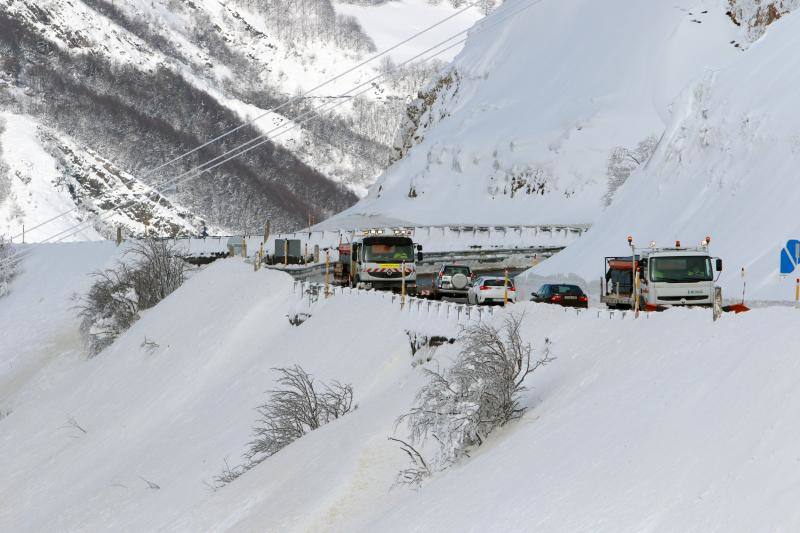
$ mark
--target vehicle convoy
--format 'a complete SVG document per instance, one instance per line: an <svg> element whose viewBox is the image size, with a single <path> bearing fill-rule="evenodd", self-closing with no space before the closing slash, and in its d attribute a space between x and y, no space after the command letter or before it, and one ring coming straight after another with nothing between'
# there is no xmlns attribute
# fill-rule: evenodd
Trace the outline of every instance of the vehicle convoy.
<svg viewBox="0 0 800 533"><path fill-rule="evenodd" d="M409 294L416 294L416 262L422 260L422 247L413 243L411 230L403 229L372 229L366 231L351 243L339 245L339 259L334 266L334 284L370 289L400 291L404 289Z"/></svg>
<svg viewBox="0 0 800 533"><path fill-rule="evenodd" d="M638 300L641 309L655 310L671 306L713 306L719 292L715 282L722 270L722 261L718 258L712 258L708 250L710 238L706 238L699 247L682 247L678 240L675 247L657 248L653 242L650 248L638 251L631 245L634 252L630 257L605 257L605 274L601 281L601 301L611 308L633 308ZM629 244L633 240L629 236Z"/></svg>
<svg viewBox="0 0 800 533"><path fill-rule="evenodd" d="M442 265L439 270L435 273L431 283L431 297L438 300L444 297L451 297L466 298L469 288L469 284L474 280L474 275L471 271L470 267L465 265Z"/></svg>
<svg viewBox="0 0 800 533"><path fill-rule="evenodd" d="M516 292L513 280L502 277L494 276L479 276L474 280L467 293L467 299L469 304L477 305L490 304L494 303L499 304L503 304L507 301L513 304L516 300Z"/></svg>
<svg viewBox="0 0 800 533"><path fill-rule="evenodd" d="M532 293L532 301L542 303L547 303L569 307L588 308L588 298L581 288L577 285L563 284L543 284L536 293Z"/></svg>

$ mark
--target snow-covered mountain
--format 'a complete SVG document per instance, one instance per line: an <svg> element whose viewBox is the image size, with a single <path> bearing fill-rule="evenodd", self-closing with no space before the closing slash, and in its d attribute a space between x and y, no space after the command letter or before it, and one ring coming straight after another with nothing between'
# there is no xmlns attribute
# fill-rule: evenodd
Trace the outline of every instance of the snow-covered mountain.
<svg viewBox="0 0 800 533"><path fill-rule="evenodd" d="M358 6L318 0L258 2L254 1L108 0L1 0L0 5L0 109L28 118L79 148L92 151L143 182L162 190L170 199L215 226L236 231L261 227L268 218L276 228L295 228L312 218L319 220L352 204L387 164L392 140L409 96L439 68L438 63L402 68L353 101L342 100L341 95L392 66L391 60L362 68L298 101L289 101L377 52L375 42L347 10ZM185 179L173 187L164 183L250 139L270 132L272 141L197 178ZM420 24L456 12L451 4L429 5L426 0L388 3L418 15ZM277 106L284 106L212 145L156 172L151 171L178 155ZM42 218L31 210L0 230L17 234L25 218ZM473 9L452 22L461 29L469 26L481 13ZM386 10L386 5L364 6L357 15L370 20L371 10ZM396 28L390 37L407 37L421 27ZM316 115L316 119L291 130L297 119ZM41 177L44 182L55 183L56 176ZM15 157L12 150L5 149L6 159ZM409 50L397 49L398 59ZM50 225L49 234L60 228Z"/></svg>

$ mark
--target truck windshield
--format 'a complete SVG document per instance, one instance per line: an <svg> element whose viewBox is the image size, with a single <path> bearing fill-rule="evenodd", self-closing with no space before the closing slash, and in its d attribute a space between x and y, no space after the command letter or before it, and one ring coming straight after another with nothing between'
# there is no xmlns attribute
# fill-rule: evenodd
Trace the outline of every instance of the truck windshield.
<svg viewBox="0 0 800 533"><path fill-rule="evenodd" d="M713 281L713 273L710 258L706 256L678 256L674 257L659 257L651 259L651 278L653 282L686 283L709 281Z"/></svg>
<svg viewBox="0 0 800 533"><path fill-rule="evenodd" d="M365 254L365 260L368 262L388 262L413 261L413 245L410 239L390 239L372 239L364 242Z"/></svg>

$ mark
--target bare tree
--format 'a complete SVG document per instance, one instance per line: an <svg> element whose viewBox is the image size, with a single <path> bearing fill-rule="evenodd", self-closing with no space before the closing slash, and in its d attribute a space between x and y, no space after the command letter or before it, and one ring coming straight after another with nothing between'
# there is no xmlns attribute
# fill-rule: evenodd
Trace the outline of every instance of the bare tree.
<svg viewBox="0 0 800 533"><path fill-rule="evenodd" d="M17 260L13 258L15 251L13 246L4 236L0 236L0 298L9 292L9 282L17 274Z"/></svg>
<svg viewBox="0 0 800 533"><path fill-rule="evenodd" d="M260 417L258 421L259 425L253 430L254 440L249 443L249 448L244 457L245 462L240 465L231 466L226 459L222 472L214 477L214 488L218 489L233 481L266 459L309 432L356 409L352 386L333 381L329 384L316 385L313 377L299 366L272 369L279 374L276 389L269 391L270 396L267 402L257 407Z"/></svg>
<svg viewBox="0 0 800 533"><path fill-rule="evenodd" d="M254 438L246 455L249 461L257 463L276 453L295 440L329 422L346 414L355 408L352 386L333 381L330 385L322 384L321 389L316 386L313 377L296 364L294 367L273 369L279 373L277 389L270 391L270 400L256 408L261 416L259 420L260 425L254 429Z"/></svg>
<svg viewBox="0 0 800 533"><path fill-rule="evenodd" d="M398 424L405 422L409 428L411 444L423 444L431 438L438 444L438 453L434 460L424 465L424 470L429 472L434 468L445 468L467 454L470 448L481 445L492 431L521 415L525 409L520 402L521 396L526 389L525 382L529 375L552 361L549 339L545 339L544 346L538 358L533 358L533 347L522 339L521 331L522 316L512 315L505 318L503 327L499 329L489 323L481 323L465 330L463 336L464 346L452 366L445 370L424 370L430 381L418 392L415 404L410 411L398 419ZM400 474L401 483L408 477L408 471ZM418 476L411 476L412 481L417 481Z"/></svg>
<svg viewBox="0 0 800 533"><path fill-rule="evenodd" d="M81 319L81 329L92 357L109 345L122 333L132 326L139 317L139 311L151 308L181 285L185 280L190 267L181 256L166 240L147 239L134 243L124 259L114 268L94 273L95 281L78 306L78 314Z"/></svg>

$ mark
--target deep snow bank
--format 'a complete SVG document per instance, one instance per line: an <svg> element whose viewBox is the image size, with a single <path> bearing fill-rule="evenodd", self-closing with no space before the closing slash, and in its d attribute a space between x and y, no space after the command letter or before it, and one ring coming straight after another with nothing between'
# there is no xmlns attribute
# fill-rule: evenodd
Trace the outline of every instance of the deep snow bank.
<svg viewBox="0 0 800 533"><path fill-rule="evenodd" d="M727 263L720 282L730 298L741 295L740 269L744 266L750 297L760 299L794 299L793 280L779 277L779 253L789 239L800 237L800 190L796 184L800 149L797 127L800 117L796 87L800 84L800 56L793 52L800 49L800 17L795 12L774 24L766 35L733 65L710 74L686 89L673 107L673 119L652 159L644 170L633 175L619 192L612 206L579 242L532 271L532 276L574 272L588 281L600 278L600 257L626 253L626 235L632 234L643 247L652 240L667 247L678 238L685 244L697 244L707 235L712 235L712 251Z"/></svg>
<svg viewBox="0 0 800 533"><path fill-rule="evenodd" d="M524 402L531 408L524 418L496 434L468 460L425 484L419 492L389 488L405 457L385 438L393 432L395 418L406 410L424 379L412 365L406 329L452 335L458 330L454 318L424 307L403 312L381 295L336 296L312 307L312 317L300 327L291 327L285 315L309 304L300 302L287 275L267 271L255 272L236 258L211 264L141 318L117 343L94 359L51 367L47 381L30 385L27 401L0 422L0 530L237 531L642 531L716 531L793 530L800 526L796 479L800 364L795 356L797 311L788 309L759 310L713 323L708 311L675 310L634 321L523 303L514 308L526 311L524 335L537 345L548 335L558 360L535 376ZM298 363L322 380L338 379L354 384L359 409L299 440L216 493L204 486L228 461L235 464L249 439L257 405L274 382L270 368ZM457 346L445 347L436 357L444 365ZM145 336L159 345L152 351L141 345ZM67 427L73 417L87 433Z"/></svg>
<svg viewBox="0 0 800 533"><path fill-rule="evenodd" d="M464 50L456 58L450 73L425 95L411 143L419 143L381 177L364 200L331 221L379 215L419 223L516 224L593 222L602 210L602 198L608 189L607 164L614 147L633 148L649 137L659 138L668 120L668 106L685 85L708 69L725 65L743 54L730 43L740 35L718 0L666 2L594 1L540 2L519 13L530 2L519 0L506 2L474 28Z"/></svg>
<svg viewBox="0 0 800 533"><path fill-rule="evenodd" d="M19 273L10 283L8 296L0 298L0 410L16 409L19 403L26 401L26 397L18 397L19 392L29 390L30 382L49 380L47 372L52 363L61 364L64 360L77 361L83 354L83 344L78 329L79 321L73 308L77 303L75 297L84 293L91 283L90 273L111 266L124 250L107 241L19 246L17 250L24 258L19 267Z"/></svg>

